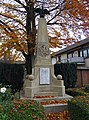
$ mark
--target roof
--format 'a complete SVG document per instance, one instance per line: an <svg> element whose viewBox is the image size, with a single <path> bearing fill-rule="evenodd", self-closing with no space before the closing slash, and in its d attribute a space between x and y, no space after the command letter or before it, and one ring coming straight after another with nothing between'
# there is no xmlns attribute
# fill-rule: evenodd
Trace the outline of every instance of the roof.
<svg viewBox="0 0 89 120"><path fill-rule="evenodd" d="M82 40L78 43L72 45L60 50L59 51L54 53L54 56L58 56L56 55L61 54L63 53L71 50L77 48L86 44L88 44L89 46L89 38L85 38L87 39Z"/></svg>

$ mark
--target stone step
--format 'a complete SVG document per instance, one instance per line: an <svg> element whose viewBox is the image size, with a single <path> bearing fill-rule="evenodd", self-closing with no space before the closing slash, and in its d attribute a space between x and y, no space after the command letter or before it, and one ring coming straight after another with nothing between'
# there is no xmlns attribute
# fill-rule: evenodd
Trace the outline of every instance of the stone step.
<svg viewBox="0 0 89 120"><path fill-rule="evenodd" d="M68 105L66 104L52 104L50 105L43 105L44 109L44 112L47 113L57 113L65 111L69 110L68 109Z"/></svg>
<svg viewBox="0 0 89 120"><path fill-rule="evenodd" d="M40 102L41 101L56 100L71 100L73 97L69 95L65 94L64 96L57 96L51 97L51 95L49 95L48 99L47 97L41 98L32 98L35 100ZM47 95L48 94L44 95L47 96ZM35 97L37 96L36 94ZM42 94L42 96L43 96L43 95ZM40 95L40 97L41 97L41 96Z"/></svg>
<svg viewBox="0 0 89 120"><path fill-rule="evenodd" d="M33 95L36 96L58 96L58 92L52 92L48 91L50 92L46 91L48 92L39 92Z"/></svg>
<svg viewBox="0 0 89 120"><path fill-rule="evenodd" d="M64 104L55 104L43 105L44 109L44 112L47 113L55 113L62 112L68 110L68 106L67 103L62 103ZM66 94L63 96L58 96L54 97L48 96L51 98L45 98L47 97L44 98L34 98L34 100L41 102L46 101L59 100L71 100L73 97ZM45 95L47 96L47 94Z"/></svg>

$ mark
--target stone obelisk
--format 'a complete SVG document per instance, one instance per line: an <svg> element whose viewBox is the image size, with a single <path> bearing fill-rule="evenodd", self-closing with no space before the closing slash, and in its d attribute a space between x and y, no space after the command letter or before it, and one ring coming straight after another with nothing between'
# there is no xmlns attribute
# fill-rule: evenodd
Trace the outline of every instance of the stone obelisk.
<svg viewBox="0 0 89 120"><path fill-rule="evenodd" d="M46 21L44 18L40 18L38 22L38 28L37 41L37 53L36 60L36 64L43 64L44 61L44 64L51 64L51 60L50 55L49 46L48 35Z"/></svg>
<svg viewBox="0 0 89 120"><path fill-rule="evenodd" d="M31 98L33 98L35 96L48 96L46 95L53 96L64 96L65 94L65 87L63 82L64 81L59 78L61 77L57 77L57 79L54 75L54 67L51 63L51 60L49 46L48 35L46 22L45 18L41 17L43 18L39 18L38 23L38 29L36 45L36 57L34 67L34 71L33 75L30 75L26 77L25 84L25 96Z"/></svg>

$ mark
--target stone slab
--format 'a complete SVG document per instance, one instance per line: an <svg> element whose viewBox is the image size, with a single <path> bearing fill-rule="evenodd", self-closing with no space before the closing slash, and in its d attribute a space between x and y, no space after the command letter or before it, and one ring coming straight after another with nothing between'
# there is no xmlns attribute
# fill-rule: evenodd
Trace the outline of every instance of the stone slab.
<svg viewBox="0 0 89 120"><path fill-rule="evenodd" d="M57 113L65 111L69 110L68 109L68 105L66 104L53 104L51 105L43 105L44 109L44 112L47 113Z"/></svg>
<svg viewBox="0 0 89 120"><path fill-rule="evenodd" d="M73 97L69 95L65 94L64 96L59 96L48 98L33 98L34 100L38 101L42 101L55 100L71 100Z"/></svg>

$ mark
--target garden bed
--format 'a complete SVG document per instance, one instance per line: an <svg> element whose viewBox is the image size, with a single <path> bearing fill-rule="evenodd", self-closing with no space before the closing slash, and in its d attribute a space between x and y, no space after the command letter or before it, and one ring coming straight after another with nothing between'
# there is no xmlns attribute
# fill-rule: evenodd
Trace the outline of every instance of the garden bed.
<svg viewBox="0 0 89 120"><path fill-rule="evenodd" d="M68 101L68 108L70 109L68 109L70 113L70 116L71 120L89 120L89 96L79 96L74 98L70 101Z"/></svg>

